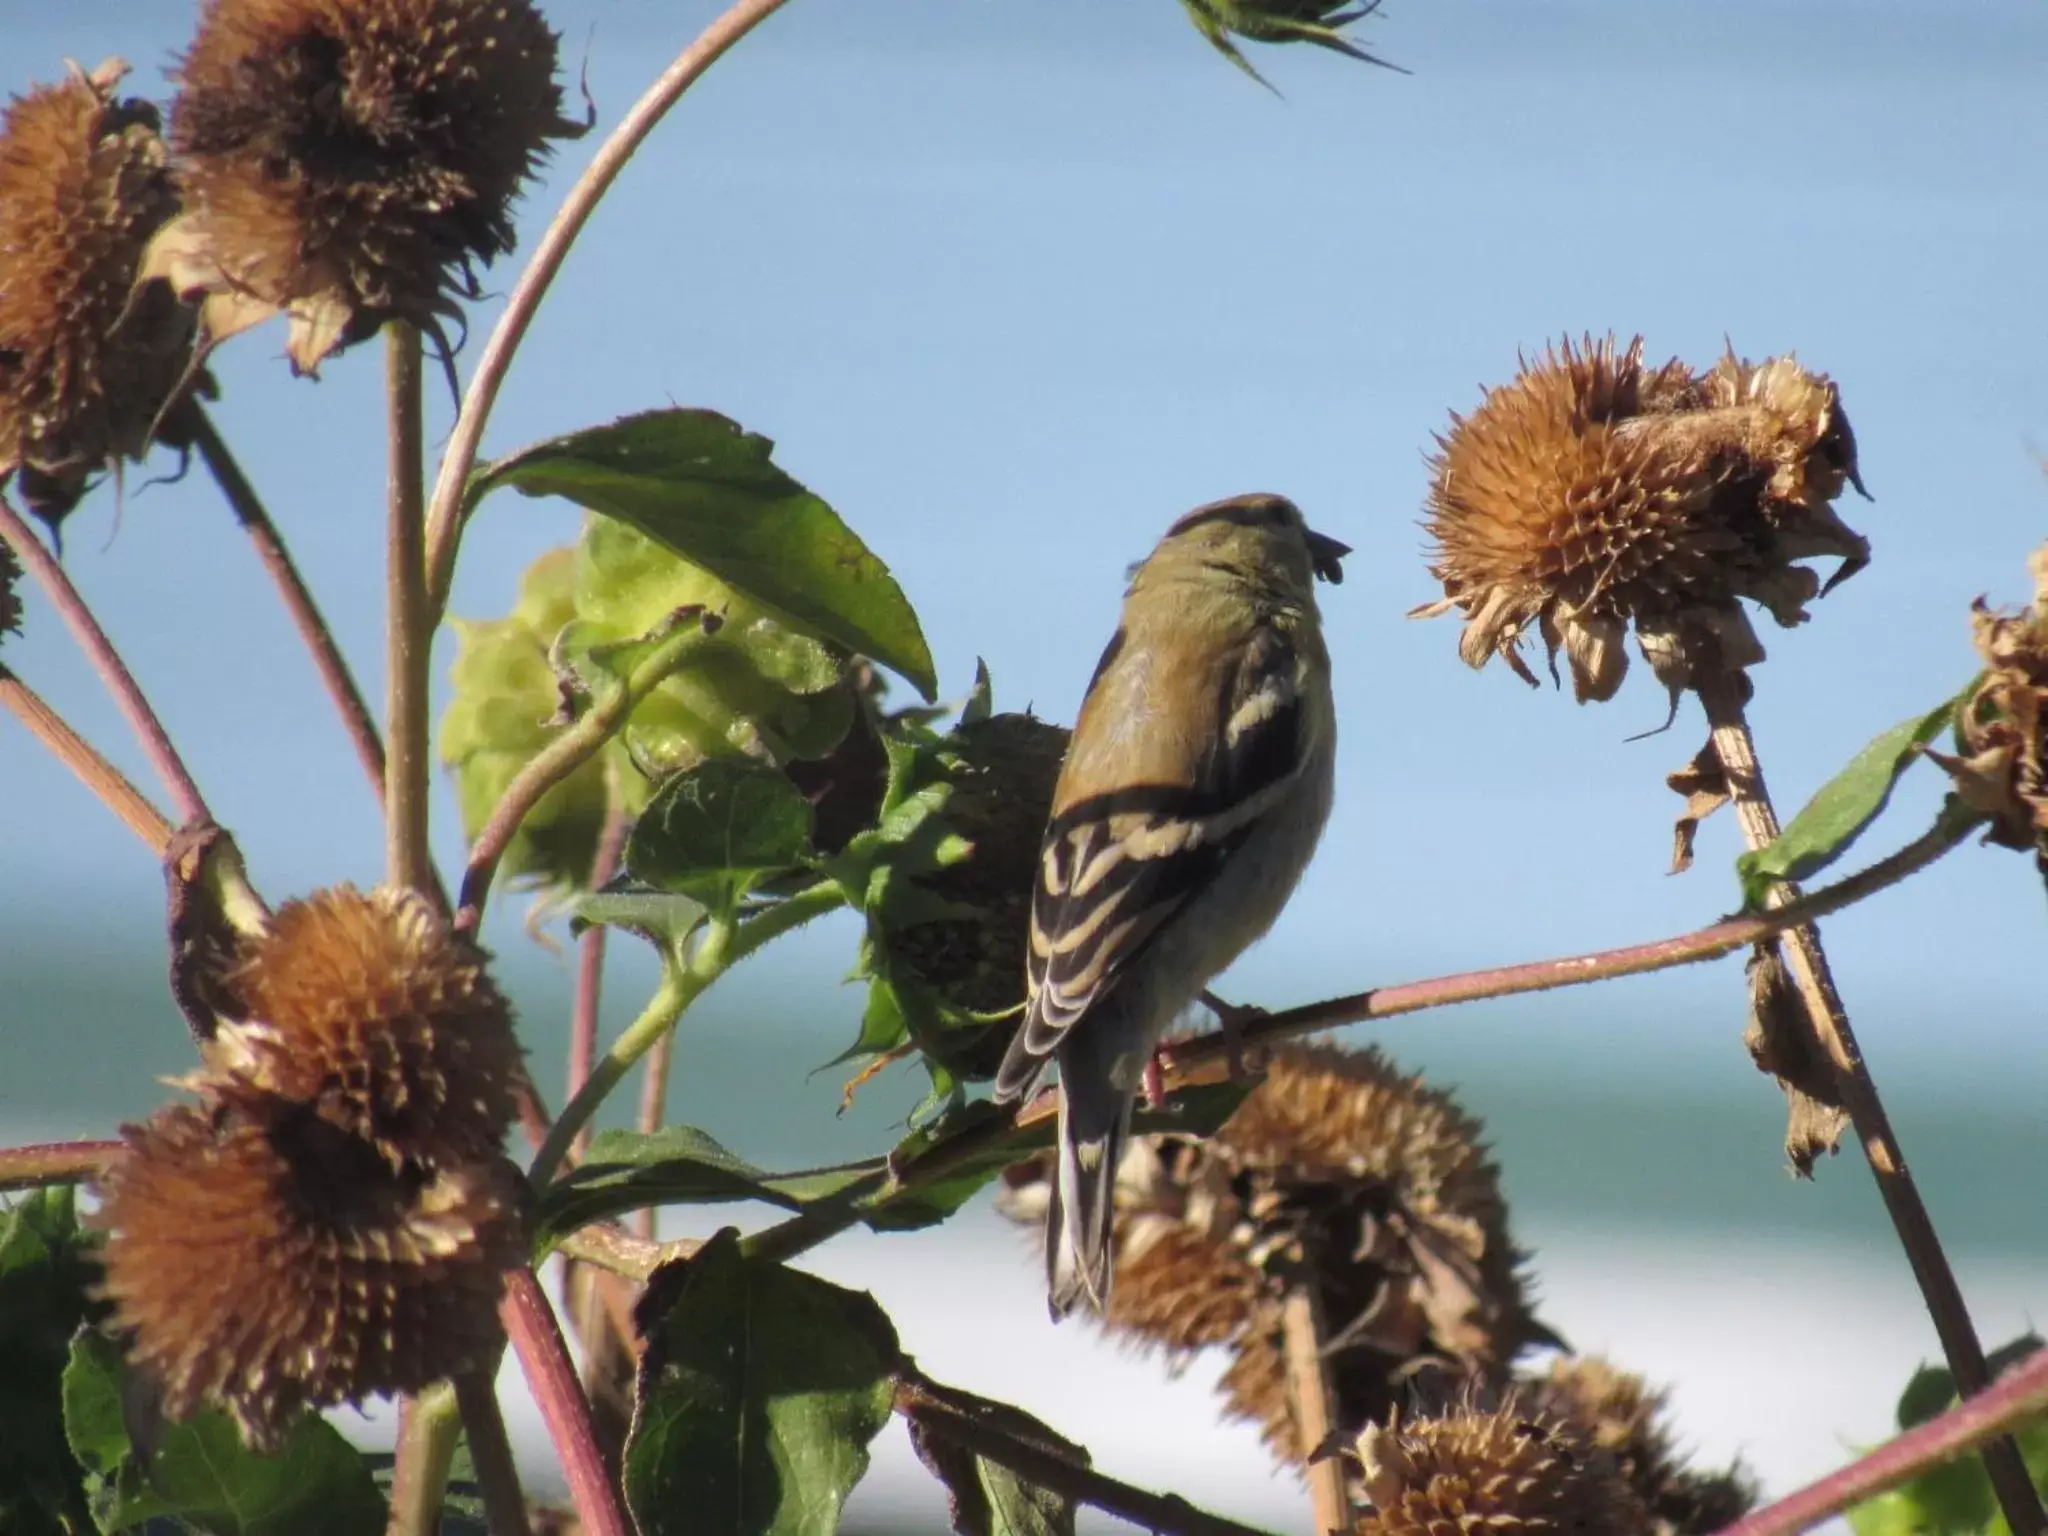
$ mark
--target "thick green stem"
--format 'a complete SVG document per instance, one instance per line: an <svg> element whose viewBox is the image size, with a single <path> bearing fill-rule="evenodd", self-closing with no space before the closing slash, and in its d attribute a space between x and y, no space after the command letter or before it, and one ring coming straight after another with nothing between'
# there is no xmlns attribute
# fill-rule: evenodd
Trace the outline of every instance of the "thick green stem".
<svg viewBox="0 0 2048 1536"><path fill-rule="evenodd" d="M388 462L387 625L387 710L385 780L387 879L391 884L433 895L435 883L429 855L427 801L429 785L428 675L434 619L426 594L423 510L423 421L421 345L417 327L395 320L386 325Z"/></svg>

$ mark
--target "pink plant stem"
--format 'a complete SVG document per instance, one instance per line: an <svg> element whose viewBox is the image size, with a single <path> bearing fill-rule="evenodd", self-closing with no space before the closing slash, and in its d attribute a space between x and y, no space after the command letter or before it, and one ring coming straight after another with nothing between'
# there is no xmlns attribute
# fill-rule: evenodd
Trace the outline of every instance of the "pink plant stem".
<svg viewBox="0 0 2048 1536"><path fill-rule="evenodd" d="M45 701L4 666L0 664L0 703L86 786L161 860L166 853L173 830L160 812L143 797L130 780L80 737Z"/></svg>
<svg viewBox="0 0 2048 1536"><path fill-rule="evenodd" d="M136 734L145 753L171 799L181 821L187 824L212 819L204 799L141 689L61 565L5 499L0 496L0 534L23 567L34 576L82 648Z"/></svg>
<svg viewBox="0 0 2048 1536"><path fill-rule="evenodd" d="M499 1313L563 1466L571 1497L585 1536L635 1536L620 1493L609 1476L595 1434L590 1408L553 1311L532 1270L522 1265L509 1272Z"/></svg>
<svg viewBox="0 0 2048 1536"><path fill-rule="evenodd" d="M96 1140L36 1144L0 1149L0 1191L23 1189L91 1181L124 1151L122 1141Z"/></svg>
<svg viewBox="0 0 2048 1536"><path fill-rule="evenodd" d="M588 1080L595 1060L608 927L593 923L580 938L566 1077L566 1097L571 1100ZM619 866L629 822L612 796L595 853L590 878L590 889L597 890L611 880ZM587 1148L590 1134L586 1128L574 1141L572 1156L580 1158Z"/></svg>

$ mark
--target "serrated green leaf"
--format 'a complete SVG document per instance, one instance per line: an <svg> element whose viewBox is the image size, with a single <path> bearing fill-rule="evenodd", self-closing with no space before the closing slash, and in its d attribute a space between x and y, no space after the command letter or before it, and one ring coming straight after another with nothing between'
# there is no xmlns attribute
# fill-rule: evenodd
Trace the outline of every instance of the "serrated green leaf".
<svg viewBox="0 0 2048 1536"><path fill-rule="evenodd" d="M64 1432L60 1387L71 1337L92 1310L86 1292L93 1270L76 1220L73 1191L65 1186L31 1191L0 1210L0 1531L23 1536L63 1536L90 1529L81 1466L69 1449Z"/></svg>
<svg viewBox="0 0 2048 1536"><path fill-rule="evenodd" d="M601 1131L593 1140L587 1157L571 1172L551 1185L541 1199L536 1225L543 1238L553 1239L591 1222L632 1210L667 1204L717 1203L759 1200L794 1212L810 1201L829 1197L875 1172L879 1164L873 1161L787 1174L771 1174L738 1157L706 1133L694 1127L678 1126L647 1134L617 1130Z"/></svg>
<svg viewBox="0 0 2048 1536"><path fill-rule="evenodd" d="M315 1414L302 1417L275 1456L259 1456L245 1448L232 1422L221 1412L206 1412L183 1424L165 1424L145 1466L133 1453L123 1405L128 1386L126 1366L115 1344L89 1331L74 1340L62 1387L64 1422L72 1449L90 1473L93 1514L103 1534L133 1530L154 1519L172 1519L209 1536L371 1536L382 1531L387 1513L368 1462L331 1425Z"/></svg>
<svg viewBox="0 0 2048 1536"><path fill-rule="evenodd" d="M1834 863L1882 812L1900 775L1920 757L1920 749L1951 723L1962 699L1959 695L1923 715L1901 723L1874 739L1812 797L1769 847L1744 854L1736 863L1748 909L1762 909L1771 887L1780 882L1802 880Z"/></svg>
<svg viewBox="0 0 2048 1536"><path fill-rule="evenodd" d="M933 662L913 611L890 573L832 508L772 462L773 442L711 411L675 409L649 412L540 443L478 469L469 482L468 501L472 505L493 489L509 485L530 496L557 495L630 525L801 628L880 662L909 680L928 700L937 693Z"/></svg>
<svg viewBox="0 0 2048 1536"><path fill-rule="evenodd" d="M665 952L672 952L704 919L708 910L703 902L686 895L659 890L622 874L600 890L575 894L566 904L574 928L596 925L626 930L641 936Z"/></svg>
<svg viewBox="0 0 2048 1536"><path fill-rule="evenodd" d="M812 813L808 802L784 773L754 761L711 759L670 779L655 795L635 825L626 845L626 865L634 880L693 897L715 907L728 905L760 878L798 866L809 853Z"/></svg>
<svg viewBox="0 0 2048 1536"><path fill-rule="evenodd" d="M644 1338L633 1422L622 1462L627 1505L644 1536L834 1536L847 1496L869 1465L868 1445L889 1419L900 1352L894 1330L873 1299L770 1262L747 1258L730 1228L716 1236L690 1259L657 1269L637 1314Z"/></svg>

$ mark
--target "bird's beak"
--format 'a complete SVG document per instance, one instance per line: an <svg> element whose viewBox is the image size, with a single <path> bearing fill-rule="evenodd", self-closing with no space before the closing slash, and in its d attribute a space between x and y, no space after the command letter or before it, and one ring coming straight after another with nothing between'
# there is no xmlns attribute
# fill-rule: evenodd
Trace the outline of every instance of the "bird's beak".
<svg viewBox="0 0 2048 1536"><path fill-rule="evenodd" d="M1312 530L1307 530L1306 535L1315 576L1334 584L1340 584L1344 578L1340 560L1352 552L1351 546Z"/></svg>

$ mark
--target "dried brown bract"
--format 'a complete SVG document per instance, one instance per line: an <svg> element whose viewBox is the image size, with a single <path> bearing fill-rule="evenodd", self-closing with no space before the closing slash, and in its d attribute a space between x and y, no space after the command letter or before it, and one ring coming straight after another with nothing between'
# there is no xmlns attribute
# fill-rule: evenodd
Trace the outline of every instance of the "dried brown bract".
<svg viewBox="0 0 2048 1536"><path fill-rule="evenodd" d="M1654 1527L1613 1457L1597 1447L1585 1427L1575 1419L1511 1401L1496 1412L1464 1408L1441 1417L1367 1426L1358 1436L1356 1450L1361 1485L1373 1508L1357 1524L1358 1536L1512 1536L1515 1532L1572 1533L1576 1536L1647 1536Z"/></svg>
<svg viewBox="0 0 2048 1536"><path fill-rule="evenodd" d="M394 1165L411 1159L452 1165L498 1154L515 1111L521 1061L507 1003L486 973L484 952L454 932L433 904L414 892L383 888L364 894L344 884L282 906L223 982L243 1016L220 1029L207 1051L207 1071L191 1081L201 1090L223 1078L312 1107L327 1122L368 1142Z"/></svg>
<svg viewBox="0 0 2048 1536"><path fill-rule="evenodd" d="M1720 1472L1706 1473L1690 1470L1676 1453L1667 1420L1668 1394L1597 1357L1565 1357L1554 1362L1548 1376L1534 1384L1532 1402L1554 1417L1578 1419L1598 1451L1613 1457L1627 1483L1649 1512L1654 1536L1707 1536L1735 1522L1755 1504L1758 1489L1739 1462Z"/></svg>
<svg viewBox="0 0 2048 1536"><path fill-rule="evenodd" d="M1992 819L1989 839L2005 846L2034 852L2048 875L2048 545L2041 548L2029 561L2036 589L2032 607L2017 614L1996 612L1980 597L1973 607L1973 640L1987 670L1959 712L1957 722L1958 756L1930 752L1954 777L1959 796Z"/></svg>
<svg viewBox="0 0 2048 1536"><path fill-rule="evenodd" d="M178 208L153 106L113 95L126 66L112 59L89 75L75 69L62 84L40 87L11 102L0 135L0 480L14 472L25 504L54 526L76 505L90 477L120 457L140 458L163 407L186 374L193 315L163 284L136 284L144 248Z"/></svg>
<svg viewBox="0 0 2048 1536"><path fill-rule="evenodd" d="M202 303L206 339L219 340L280 311L290 315L289 358L302 373L391 318L430 327L476 289L471 269L513 248L510 204L553 141L582 131L562 117L555 36L527 0L210 0L192 45L181 61L170 130L187 211L154 243L147 267Z"/></svg>
<svg viewBox="0 0 2048 1536"><path fill-rule="evenodd" d="M1675 691L1701 666L1744 667L1764 655L1739 599L1756 600L1783 626L1801 622L1822 584L1797 561L1830 554L1843 560L1830 585L1868 563L1867 543L1837 519L1830 503L1856 477L1855 446L1834 384L1782 357L1755 366L1729 357L1701 377L1677 359L1646 368L1640 336L1625 348L1589 338L1548 350L1439 437L1425 524L1435 544L1430 571L1444 586L1444 599L1415 610L1418 617L1460 609L1466 620L1459 653L1476 668L1497 654L1533 685L1519 646L1532 630L1541 638L1554 674L1562 651L1580 701L1609 699L1629 665L1623 643L1630 627L1661 681Z"/></svg>
<svg viewBox="0 0 2048 1536"><path fill-rule="evenodd" d="M414 1390L487 1360L499 1341L495 1305L504 1270L524 1259L517 1174L501 1160L430 1171L414 1166L394 1171L370 1145L339 1130L305 1107L257 1094L236 1091L199 1106L172 1105L124 1133L128 1149L103 1180L97 1223L107 1230L104 1288L134 1361L155 1384L168 1417L180 1420L209 1405L231 1413L251 1447L274 1449L301 1411Z"/></svg>
<svg viewBox="0 0 2048 1536"><path fill-rule="evenodd" d="M20 567L12 553L4 544L0 544L0 636L19 632L23 610L16 588L22 574Z"/></svg>
<svg viewBox="0 0 2048 1536"><path fill-rule="evenodd" d="M1291 1291L1313 1285L1329 1330L1328 1357L1335 1422L1348 1435L1418 1398L1442 1401L1468 1385L1502 1386L1518 1353L1554 1338L1532 1315L1497 1178L1475 1122L1446 1095L1396 1071L1379 1053L1300 1045L1275 1052L1265 1079L1211 1141L1171 1135L1136 1138L1119 1173L1116 1274L1106 1326L1113 1335L1163 1349L1177 1364L1204 1345L1227 1344L1236 1355L1222 1382L1228 1412L1259 1423L1275 1456L1299 1466L1309 1454L1286 1386L1283 1309ZM1003 1207L1021 1221L1042 1214L1043 1170L1027 1164L1011 1174Z"/></svg>

